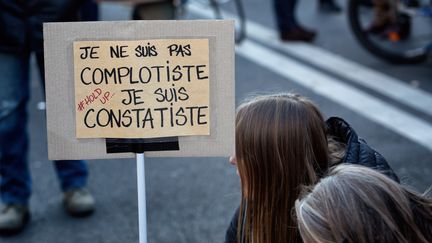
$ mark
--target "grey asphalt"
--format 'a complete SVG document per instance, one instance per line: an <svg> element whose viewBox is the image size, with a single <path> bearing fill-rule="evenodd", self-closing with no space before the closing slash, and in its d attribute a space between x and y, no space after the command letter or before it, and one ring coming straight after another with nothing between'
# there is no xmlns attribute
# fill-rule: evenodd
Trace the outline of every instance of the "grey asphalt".
<svg viewBox="0 0 432 243"><path fill-rule="evenodd" d="M37 103L43 99L37 75L34 71L32 77L32 98L29 105L30 119L29 127L31 142L29 157L34 186L31 202L32 218L30 225L22 234L14 237L0 238L1 243L49 243L138 242L138 225L135 160L93 160L88 162L90 169L89 186L97 201L97 210L93 216L83 219L70 218L63 210L61 203L61 195L52 164L47 159L45 111L37 109ZM232 215L240 199L239 183L235 170L228 162L228 158L146 158L148 232L148 243L210 243L223 242L225 231ZM362 137L385 156L405 184L419 191L423 191L432 184L432 151L429 150L354 112L243 58L236 55L236 102L238 103L250 93L294 91L309 97L317 103L326 116L340 116L349 121ZM319 28L320 34L315 44L326 49L379 71L407 82L418 79L421 89L432 92L432 76L431 61L424 64L412 66L393 66L371 56L356 43L348 29L344 15L330 15L316 14L315 1L302 1L297 12L301 21L311 27ZM274 29L270 1L248 0L247 7L248 18ZM104 7L102 17L106 20L128 17L127 8ZM422 114L429 122L432 117ZM396 104L397 100L388 100Z"/></svg>

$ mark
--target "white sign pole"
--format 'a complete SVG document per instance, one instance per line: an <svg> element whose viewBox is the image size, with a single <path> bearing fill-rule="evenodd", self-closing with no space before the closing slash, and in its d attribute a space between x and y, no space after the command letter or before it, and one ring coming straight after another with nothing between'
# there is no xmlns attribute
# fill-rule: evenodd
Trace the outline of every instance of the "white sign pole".
<svg viewBox="0 0 432 243"><path fill-rule="evenodd" d="M146 206L146 197L145 174L145 160L144 153L137 153L136 155L137 171L137 179L138 201L138 206L139 222L138 227L139 225L139 243L147 243L147 229Z"/></svg>

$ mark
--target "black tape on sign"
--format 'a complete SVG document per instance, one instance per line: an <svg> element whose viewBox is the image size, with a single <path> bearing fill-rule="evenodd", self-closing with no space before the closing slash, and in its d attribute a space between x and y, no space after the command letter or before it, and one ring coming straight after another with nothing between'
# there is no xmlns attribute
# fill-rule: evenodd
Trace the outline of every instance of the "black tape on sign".
<svg viewBox="0 0 432 243"><path fill-rule="evenodd" d="M148 151L160 151L179 150L178 137L165 137L161 138L157 138L137 139L124 139L106 138L106 145L107 153L124 153L128 152L137 153L142 153Z"/></svg>

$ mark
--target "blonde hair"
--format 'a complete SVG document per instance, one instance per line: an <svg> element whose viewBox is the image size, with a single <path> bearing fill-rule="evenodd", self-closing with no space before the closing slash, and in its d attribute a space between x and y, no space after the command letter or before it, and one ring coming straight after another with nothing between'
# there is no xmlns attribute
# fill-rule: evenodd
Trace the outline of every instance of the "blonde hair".
<svg viewBox="0 0 432 243"><path fill-rule="evenodd" d="M419 242L423 243L432 242L432 199L406 189L386 176L376 171L363 166L347 165L339 165L330 171L329 175L321 180L314 188L309 190L302 198L296 201L295 208L299 229L304 242L331 242L362 243L378 242L383 243L402 242Z"/></svg>
<svg viewBox="0 0 432 243"><path fill-rule="evenodd" d="M238 222L238 242L268 243L287 242L295 242L299 240L295 219L291 215L295 200L300 192L300 184L313 184L328 168L328 151L324 119L316 106L306 98L295 94L274 94L260 96L242 104L238 109L236 117L236 155L242 190L242 200L240 206Z"/></svg>

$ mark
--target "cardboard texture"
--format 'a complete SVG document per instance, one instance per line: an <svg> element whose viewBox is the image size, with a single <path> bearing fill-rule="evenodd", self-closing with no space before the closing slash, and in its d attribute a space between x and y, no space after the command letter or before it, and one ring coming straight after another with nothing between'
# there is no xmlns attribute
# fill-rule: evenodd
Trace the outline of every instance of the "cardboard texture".
<svg viewBox="0 0 432 243"><path fill-rule="evenodd" d="M209 46L208 39L153 39L134 41L84 41L74 42L74 66L76 117L76 138L151 138L210 134L209 93Z"/></svg>
<svg viewBox="0 0 432 243"><path fill-rule="evenodd" d="M73 43L84 41L128 41L174 39L191 39L208 40L209 56L209 84L210 88L209 107L209 115L210 135L190 136L179 136L180 151L157 151L144 153L149 157L178 157L201 156L227 156L233 153L234 149L235 86L234 81L234 21L228 20L190 20L186 21L132 21L98 22L54 23L44 23L44 39L47 111L48 151L50 160L70 159L132 158L135 154L125 153L107 154L105 138L76 138L76 121L77 105L75 101L74 74L74 60Z"/></svg>

